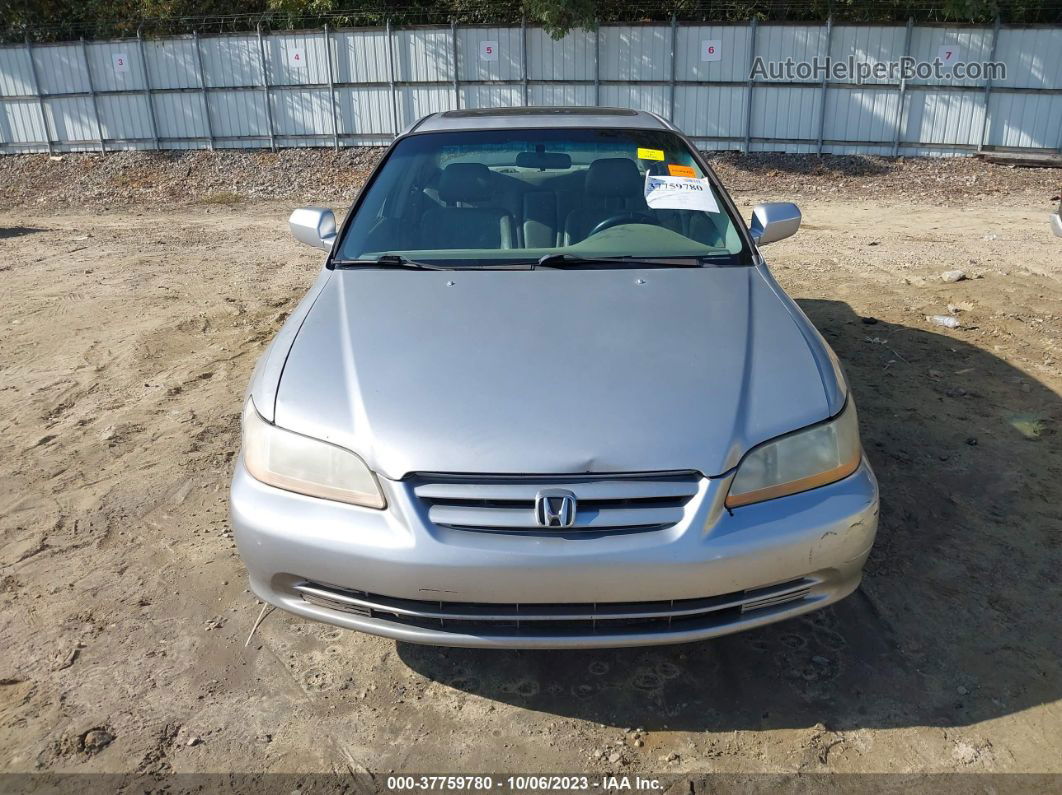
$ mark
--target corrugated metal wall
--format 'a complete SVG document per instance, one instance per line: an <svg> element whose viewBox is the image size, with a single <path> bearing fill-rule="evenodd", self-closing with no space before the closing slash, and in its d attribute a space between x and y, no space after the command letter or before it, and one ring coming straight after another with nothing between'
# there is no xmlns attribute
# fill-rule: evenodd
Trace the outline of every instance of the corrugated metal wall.
<svg viewBox="0 0 1062 795"><path fill-rule="evenodd" d="M251 147L380 145L421 116L439 110L516 105L606 105L646 109L671 120L706 149L922 155L959 155L983 148L1062 150L1062 27L994 28L921 26L753 25L676 25L602 26L595 32L576 31L556 42L536 28L471 26L433 28L333 30L145 40L135 39L0 47L0 152ZM944 47L957 48L964 62L1002 60L1009 70L1005 81L920 79L825 82L817 77L786 82L749 80L753 59L808 61L817 57L873 63L899 61L904 55L931 62Z"/></svg>

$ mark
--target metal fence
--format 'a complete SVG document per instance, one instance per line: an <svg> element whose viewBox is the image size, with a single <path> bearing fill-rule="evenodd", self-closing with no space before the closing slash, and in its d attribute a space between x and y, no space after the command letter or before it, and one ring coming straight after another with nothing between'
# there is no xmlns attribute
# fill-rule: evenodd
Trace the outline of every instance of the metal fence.
<svg viewBox="0 0 1062 795"><path fill-rule="evenodd" d="M447 109L523 105L605 105L646 109L672 120L703 148L850 154L953 155L985 149L1062 151L1062 27L979 27L752 24L603 25L595 31L577 31L556 42L537 27L450 26L309 31L16 45L0 47L0 152L379 145L424 114ZM810 61L814 56L887 63L907 56L931 62L944 47L962 61L1000 61L1007 65L1006 80L880 79L859 83L814 78L781 82L749 79L754 59Z"/></svg>

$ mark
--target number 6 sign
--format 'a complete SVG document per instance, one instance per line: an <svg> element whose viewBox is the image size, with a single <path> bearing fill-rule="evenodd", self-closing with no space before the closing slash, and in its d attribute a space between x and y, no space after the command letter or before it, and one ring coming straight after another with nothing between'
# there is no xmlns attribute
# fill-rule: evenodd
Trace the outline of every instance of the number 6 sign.
<svg viewBox="0 0 1062 795"><path fill-rule="evenodd" d="M702 40L701 45L701 62L721 61L721 40Z"/></svg>

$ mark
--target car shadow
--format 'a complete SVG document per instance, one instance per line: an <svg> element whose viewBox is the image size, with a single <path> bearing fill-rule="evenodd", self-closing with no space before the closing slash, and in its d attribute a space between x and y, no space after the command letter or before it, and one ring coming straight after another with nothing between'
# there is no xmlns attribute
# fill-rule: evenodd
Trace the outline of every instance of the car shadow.
<svg viewBox="0 0 1062 795"><path fill-rule="evenodd" d="M1058 511L1062 458L1055 432L1062 418L1059 395L994 355L962 340L962 330L950 335L858 317L842 302L810 299L799 303L843 361L858 402L865 447L881 483L882 507L879 534L859 591L831 608L767 627L696 644L616 650L554 651L495 651L435 648L399 643L398 655L414 671L453 688L533 710L620 727L698 731L809 727L821 722L833 730L878 727L967 725L1057 700L1061 694L1058 633L1060 552Z"/></svg>
<svg viewBox="0 0 1062 795"><path fill-rule="evenodd" d="M18 226L14 227L0 227L0 239L4 239L18 237L45 231L41 228Z"/></svg>

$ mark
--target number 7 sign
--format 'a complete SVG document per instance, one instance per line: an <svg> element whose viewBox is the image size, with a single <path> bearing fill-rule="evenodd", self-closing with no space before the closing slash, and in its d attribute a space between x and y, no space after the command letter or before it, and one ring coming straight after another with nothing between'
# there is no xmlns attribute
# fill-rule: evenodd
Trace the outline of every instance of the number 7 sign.
<svg viewBox="0 0 1062 795"><path fill-rule="evenodd" d="M954 46L947 45L943 45L939 47L937 56L943 65L949 67L956 62L961 60L959 48Z"/></svg>

